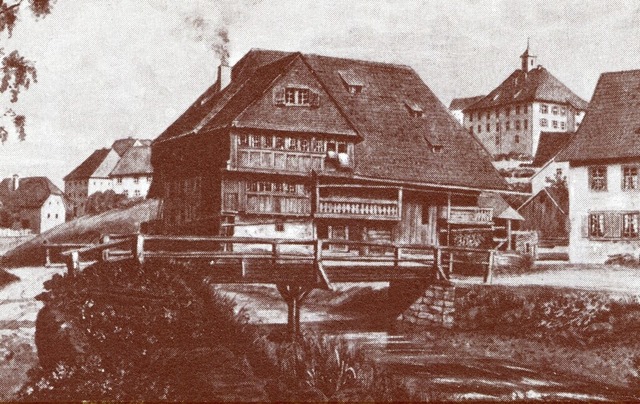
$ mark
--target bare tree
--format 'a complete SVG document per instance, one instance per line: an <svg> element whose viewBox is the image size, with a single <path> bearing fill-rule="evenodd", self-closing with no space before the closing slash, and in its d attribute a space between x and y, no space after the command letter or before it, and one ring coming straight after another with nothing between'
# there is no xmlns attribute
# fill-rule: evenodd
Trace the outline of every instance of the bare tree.
<svg viewBox="0 0 640 404"><path fill-rule="evenodd" d="M19 94L29 88L31 84L37 82L37 72L33 62L21 55L18 50L8 50L0 46L0 55L2 59L0 69L0 93L9 95L9 103L14 104L18 102ZM0 0L0 35L5 33L11 38L14 28L22 15L29 11L34 18L42 18L51 13L52 5L57 0ZM8 120L12 123L19 139L24 140L26 136L25 126L26 122L25 116L17 113L10 105L3 105L1 113L3 119L0 123L0 142L5 143L11 130L7 125Z"/></svg>

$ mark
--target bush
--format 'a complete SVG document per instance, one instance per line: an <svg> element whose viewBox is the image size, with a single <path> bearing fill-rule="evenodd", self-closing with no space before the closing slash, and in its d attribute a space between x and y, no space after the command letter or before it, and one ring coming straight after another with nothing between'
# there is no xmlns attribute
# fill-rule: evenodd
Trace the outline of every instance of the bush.
<svg viewBox="0 0 640 404"><path fill-rule="evenodd" d="M21 397L26 400L50 401L87 399L129 401L152 400L191 401L260 398L260 389L251 384L252 374L242 359L245 352L250 351L252 336L242 316L235 314L233 302L217 294L201 281L205 277L192 271L181 271L179 267L148 264L141 266L119 263L103 263L92 266L75 276L55 276L45 283L46 292L38 297L46 303L37 320L36 340L41 366L30 371L30 381L22 388ZM234 386L242 386L243 391L236 391Z"/></svg>

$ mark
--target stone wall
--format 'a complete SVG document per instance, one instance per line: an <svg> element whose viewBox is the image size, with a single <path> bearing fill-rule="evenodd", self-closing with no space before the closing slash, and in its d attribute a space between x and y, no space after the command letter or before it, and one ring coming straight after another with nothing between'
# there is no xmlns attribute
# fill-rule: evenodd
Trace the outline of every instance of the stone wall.
<svg viewBox="0 0 640 404"><path fill-rule="evenodd" d="M408 309L398 316L398 320L408 323L422 326L423 325L448 328L452 328L454 323L455 301L455 286L447 283L437 283L428 286Z"/></svg>

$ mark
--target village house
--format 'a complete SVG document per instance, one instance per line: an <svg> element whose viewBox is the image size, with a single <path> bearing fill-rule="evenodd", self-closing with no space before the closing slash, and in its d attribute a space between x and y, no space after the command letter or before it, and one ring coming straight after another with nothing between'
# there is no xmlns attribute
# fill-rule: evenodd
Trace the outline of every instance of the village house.
<svg viewBox="0 0 640 404"><path fill-rule="evenodd" d="M516 155L531 158L536 154L541 132L573 133L580 124L588 103L575 94L546 69L537 63L528 46L521 56L521 68L517 69L501 84L480 100L464 108L463 126L471 133L475 134L494 157Z"/></svg>
<svg viewBox="0 0 640 404"><path fill-rule="evenodd" d="M637 260L640 249L639 223L640 213L640 185L638 173L640 169L640 83L640 70L627 71L601 74L584 121L578 130L574 141L557 157L557 161L568 161L570 166L568 175L570 228L569 257L572 263L604 263L609 255L620 254L632 254Z"/></svg>
<svg viewBox="0 0 640 404"><path fill-rule="evenodd" d="M87 200L92 194L109 190L132 197L146 197L152 176L150 164L150 140L144 139L125 138L116 140L110 148L104 148L96 150L64 178L65 186L65 193L70 203L71 212L73 216L80 216L84 214ZM129 153L132 148L136 150Z"/></svg>
<svg viewBox="0 0 640 404"><path fill-rule="evenodd" d="M318 238L388 241L428 244L450 243L453 229L493 225L492 209L477 207L478 195L484 190L506 191L507 185L491 164L490 157L476 139L461 127L415 72L407 66L288 52L251 50L231 68L223 63L218 70L218 79L192 106L153 142L151 159L155 176L149 195L163 200L156 231L165 233L204 234L274 238Z"/></svg>
<svg viewBox="0 0 640 404"><path fill-rule="evenodd" d="M44 232L56 226L65 222L66 208L63 192L46 177L30 177L20 178L17 174L10 178L5 178L0 183L0 205L10 213L13 222L10 227L16 229L28 229L37 234Z"/></svg>

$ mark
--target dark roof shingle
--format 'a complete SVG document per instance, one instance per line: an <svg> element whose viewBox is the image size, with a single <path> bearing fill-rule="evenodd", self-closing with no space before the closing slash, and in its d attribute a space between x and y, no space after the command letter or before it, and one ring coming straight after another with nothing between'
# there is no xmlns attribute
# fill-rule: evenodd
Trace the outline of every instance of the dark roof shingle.
<svg viewBox="0 0 640 404"><path fill-rule="evenodd" d="M588 103L578 96L544 68L540 66L528 72L518 69L516 70L502 83L481 100L467 107L466 109L485 109L520 102L545 101L571 105L577 109L584 110L588 107Z"/></svg>
<svg viewBox="0 0 640 404"><path fill-rule="evenodd" d="M231 84L216 94L214 85L193 104L182 116L154 141L154 145L171 138L196 132L206 133L232 125L243 126L242 113L255 101L265 96L265 92L297 61L302 61L327 95L327 101L338 108L345 122L362 140L356 144L354 175L376 179L407 181L428 184L506 190L507 185L494 168L487 153L476 138L463 129L417 74L414 70L407 66L305 54L252 50L233 67ZM363 90L355 96L345 88L344 71L362 81ZM411 116L406 105L407 101L417 105L424 111L421 117ZM300 115L295 108L280 109L282 114ZM318 130L311 122L307 131ZM304 125L306 121L299 118L298 125ZM433 146L442 146L436 153ZM272 103L264 108L276 108Z"/></svg>
<svg viewBox="0 0 640 404"><path fill-rule="evenodd" d="M111 175L123 176L141 174L151 174L153 170L151 163L151 146L134 146L129 148L125 154L121 158L111 173Z"/></svg>
<svg viewBox="0 0 640 404"><path fill-rule="evenodd" d="M63 178L64 181L85 179L89 178L93 174L106 158L110 151L110 149L104 148L93 151L94 152L69 174Z"/></svg>
<svg viewBox="0 0 640 404"><path fill-rule="evenodd" d="M449 108L451 110L463 110L468 107L479 101L485 97L485 95L478 96L459 98L454 98L451 102Z"/></svg>
<svg viewBox="0 0 640 404"><path fill-rule="evenodd" d="M63 195L63 192L46 177L26 177L19 179L19 185L17 190L13 190L13 178L5 178L0 183L0 201L4 205L19 208L40 208L50 195Z"/></svg>
<svg viewBox="0 0 640 404"><path fill-rule="evenodd" d="M569 144L575 137L575 132L541 132L537 149L536 154L532 163L532 167L541 167L551 160Z"/></svg>
<svg viewBox="0 0 640 404"><path fill-rule="evenodd" d="M577 136L556 159L563 161L581 161L632 158L640 157L640 69L620 72L603 73L596 86L593 97L588 110L577 132Z"/></svg>

